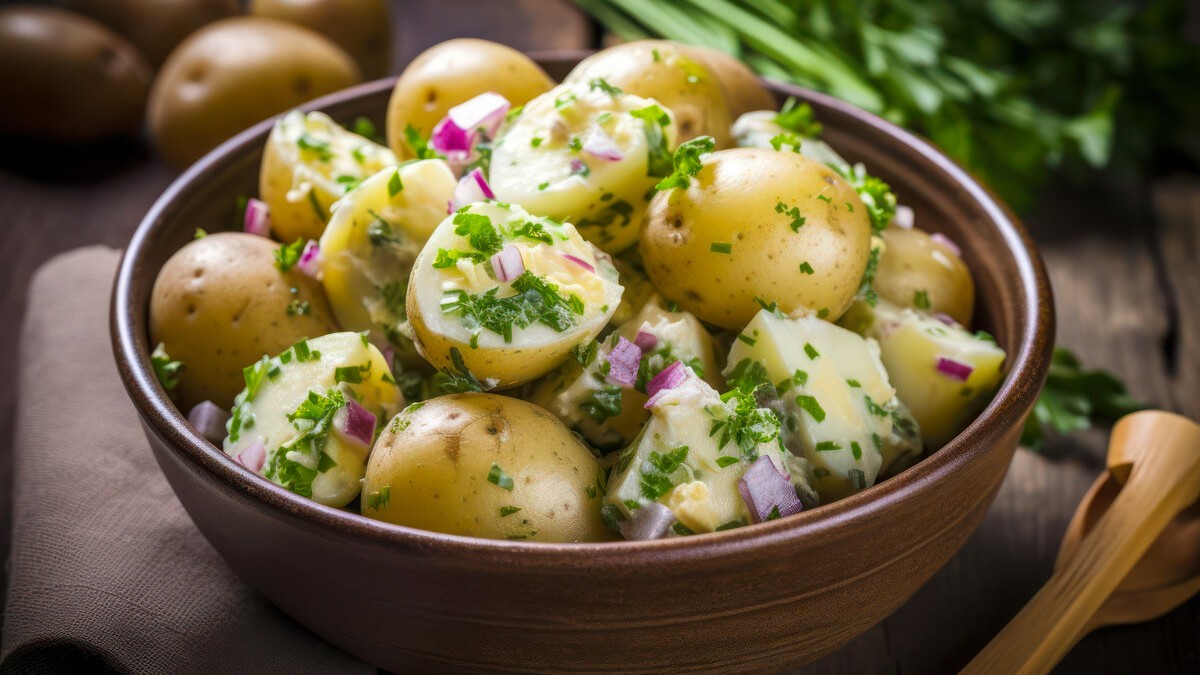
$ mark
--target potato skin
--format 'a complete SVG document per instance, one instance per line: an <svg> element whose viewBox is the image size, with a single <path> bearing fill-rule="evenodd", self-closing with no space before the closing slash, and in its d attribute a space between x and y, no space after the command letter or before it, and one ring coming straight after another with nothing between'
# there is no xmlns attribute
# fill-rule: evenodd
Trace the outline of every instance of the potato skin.
<svg viewBox="0 0 1200 675"><path fill-rule="evenodd" d="M911 307L948 315L963 325L970 325L974 309L974 284L969 268L954 250L932 239L928 233L916 228L908 229L889 227L881 234L886 247L881 258L873 288L881 297L903 307ZM930 307L916 307L914 300L919 291L925 291Z"/></svg>
<svg viewBox="0 0 1200 675"><path fill-rule="evenodd" d="M507 46L481 39L461 38L446 41L434 46L417 56L402 73L397 81L389 102L387 114L387 135L389 147L403 160L416 156L404 137L406 126L410 124L426 139L449 109L482 93L492 91L506 97L514 108L551 89L555 84L546 73L527 56Z"/></svg>
<svg viewBox="0 0 1200 675"><path fill-rule="evenodd" d="M469 393L443 396L411 406L388 423L371 452L363 489L363 515L385 521L442 533L497 539L519 539L544 542L579 542L607 540L613 538L600 519L603 471L588 449L550 413L533 404L514 398L488 394ZM514 481L511 491L487 479L495 465ZM385 501L378 498L384 486L389 496ZM520 510L502 516L501 508Z"/></svg>
<svg viewBox="0 0 1200 675"><path fill-rule="evenodd" d="M347 51L356 61L367 79L382 77L389 71L392 50L391 25L387 0L251 0L248 11L252 15L280 19L306 27L323 35Z"/></svg>
<svg viewBox="0 0 1200 675"><path fill-rule="evenodd" d="M150 84L150 70L144 59L129 42L96 21L57 8L24 6L0 9L0 80L4 87L4 104L0 106L0 134L35 137L47 140L67 142L87 142L135 133L139 129Z"/></svg>
<svg viewBox="0 0 1200 675"><path fill-rule="evenodd" d="M696 45L684 45L683 50L690 57L707 65L721 83L731 118L735 120L744 113L757 110L773 110L777 108L775 98L763 85L759 78L748 66L724 52L714 48Z"/></svg>
<svg viewBox="0 0 1200 675"><path fill-rule="evenodd" d="M282 274L274 265L275 243L263 237L242 233L214 233L186 244L166 262L155 281L150 304L150 342L162 342L169 356L185 363L177 394L185 407L207 399L227 409L244 385L242 369L265 354L278 354L303 338L321 336L338 330L319 283L294 269ZM307 314L287 313L292 301L308 302Z"/></svg>
<svg viewBox="0 0 1200 675"><path fill-rule="evenodd" d="M254 17L237 17L210 24L190 36L165 62L151 91L148 113L149 129L161 154L173 167L183 168L226 139L257 122L319 96L344 88L361 81L361 73L349 55L324 37L304 28L277 20Z"/></svg>
<svg viewBox="0 0 1200 675"><path fill-rule="evenodd" d="M67 7L100 21L128 39L144 56L151 66L158 67L187 36L208 23L237 15L239 11L238 0L68 0Z"/></svg>
<svg viewBox="0 0 1200 675"><path fill-rule="evenodd" d="M732 121L720 80L705 62L690 56L679 43L645 40L625 43L602 50L580 62L563 82L588 82L599 77L628 93L647 98L653 98L673 112L678 126L678 141L682 142L703 135L713 136L717 149L732 146L730 131Z"/></svg>
<svg viewBox="0 0 1200 675"><path fill-rule="evenodd" d="M647 275L664 296L708 323L739 331L760 309L757 299L777 303L785 314L805 308L832 322L848 308L861 280L869 254L871 225L854 189L832 170L796 153L747 148L714 152L703 160L703 166L687 188L660 192L651 202L641 234L640 249ZM805 220L796 231L789 212L794 206ZM730 245L729 254L713 251L724 244ZM805 263L814 270L810 275L801 270Z"/></svg>

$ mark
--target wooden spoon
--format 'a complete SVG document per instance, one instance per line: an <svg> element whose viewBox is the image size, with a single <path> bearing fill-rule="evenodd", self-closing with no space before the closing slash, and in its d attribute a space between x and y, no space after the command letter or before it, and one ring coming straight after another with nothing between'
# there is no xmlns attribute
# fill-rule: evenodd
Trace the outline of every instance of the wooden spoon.
<svg viewBox="0 0 1200 675"><path fill-rule="evenodd" d="M1096 619L1099 610L1157 540L1169 522L1200 498L1200 426L1179 415L1157 411L1145 411L1125 416L1113 427L1106 467L1117 486L1093 488L1088 498L1111 497L1107 510L1096 511L1094 526L1088 529L1089 498L1085 499L1071 526L1079 525L1081 539L1063 556L1053 576L1005 628L966 667L962 673L1048 673L1087 631L1112 619L1150 617L1145 599L1130 601L1134 589L1149 591L1149 596L1160 596L1151 607L1161 608L1176 579L1187 590L1187 573L1173 568L1170 560L1153 560L1129 582L1136 585L1121 593L1114 606ZM1195 530L1184 526L1167 534L1195 538Z"/></svg>

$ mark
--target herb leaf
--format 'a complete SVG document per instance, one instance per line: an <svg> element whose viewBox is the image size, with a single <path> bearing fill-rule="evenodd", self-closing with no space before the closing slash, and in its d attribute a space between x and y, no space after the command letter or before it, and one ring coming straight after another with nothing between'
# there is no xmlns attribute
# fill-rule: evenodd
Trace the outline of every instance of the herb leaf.
<svg viewBox="0 0 1200 675"><path fill-rule="evenodd" d="M673 159L673 172L654 186L656 190L663 191L675 188L686 188L690 183L690 179L695 176L702 169L701 156L713 152L715 148L715 140L709 136L701 136L682 143L675 151Z"/></svg>
<svg viewBox="0 0 1200 675"><path fill-rule="evenodd" d="M1148 408L1148 404L1129 395L1124 384L1112 374L1103 370L1086 370L1078 357L1066 348L1055 347L1047 381L1024 428L1020 443L1038 452L1045 447L1045 427L1063 434L1090 428L1093 418L1111 422L1127 414Z"/></svg>

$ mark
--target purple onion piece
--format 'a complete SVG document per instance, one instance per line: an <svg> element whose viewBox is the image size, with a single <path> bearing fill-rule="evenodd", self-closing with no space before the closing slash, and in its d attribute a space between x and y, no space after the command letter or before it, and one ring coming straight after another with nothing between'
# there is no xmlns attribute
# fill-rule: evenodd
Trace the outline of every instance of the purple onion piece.
<svg viewBox="0 0 1200 675"><path fill-rule="evenodd" d="M457 125L449 116L441 120L435 127L430 138L430 146L438 152L445 154L456 152L470 153L474 147L476 140L476 133L472 130L465 129Z"/></svg>
<svg viewBox="0 0 1200 675"><path fill-rule="evenodd" d="M746 471L738 482L738 489L750 513L753 522L758 523L773 518L776 510L779 517L791 515L802 511L802 505L793 486L785 475L779 472L772 460L766 455L760 455Z"/></svg>
<svg viewBox="0 0 1200 675"><path fill-rule="evenodd" d="M582 145L582 151L600 159L608 161L620 161L624 156L614 139L597 127L585 135Z"/></svg>
<svg viewBox="0 0 1200 675"><path fill-rule="evenodd" d="M640 330L635 337L634 342L642 351L643 353L647 353L653 350L658 345L658 338L654 334Z"/></svg>
<svg viewBox="0 0 1200 675"><path fill-rule="evenodd" d="M525 269L520 251L514 244L507 244L498 252L491 257L490 261L497 280L503 282L509 282L523 274Z"/></svg>
<svg viewBox="0 0 1200 675"><path fill-rule="evenodd" d="M505 118L511 106L510 102L503 96L495 92L488 91L481 94L448 110L447 116L458 128L474 130L482 129L488 138L494 138Z"/></svg>
<svg viewBox="0 0 1200 675"><path fill-rule="evenodd" d="M941 373L953 379L963 382L968 380L974 369L971 365L945 357L938 357L936 364L936 369Z"/></svg>
<svg viewBox="0 0 1200 675"><path fill-rule="evenodd" d="M674 388L686 380L688 373L686 366L680 361L675 361L650 379L647 385L647 395L653 397L660 391Z"/></svg>
<svg viewBox="0 0 1200 675"><path fill-rule="evenodd" d="M261 438L257 438L237 455L236 460L246 468L256 473L260 472L265 462L266 452L264 443Z"/></svg>
<svg viewBox="0 0 1200 675"><path fill-rule="evenodd" d="M359 443L364 447L370 447L373 440L377 421L377 417L352 398L347 397L345 407L335 415L334 425L346 439Z"/></svg>
<svg viewBox="0 0 1200 675"><path fill-rule="evenodd" d="M212 402L206 400L193 407L188 414L188 421L201 435L214 444L220 445L227 434L226 427L230 414Z"/></svg>
<svg viewBox="0 0 1200 675"><path fill-rule="evenodd" d="M569 254L562 254L563 258L580 266L592 273L596 273L595 267L586 261L576 256Z"/></svg>
<svg viewBox="0 0 1200 675"><path fill-rule="evenodd" d="M570 163L570 175L580 175L585 173L589 167L580 159L572 159Z"/></svg>
<svg viewBox="0 0 1200 675"><path fill-rule="evenodd" d="M271 230L271 223L270 219L269 208L265 202L255 198L251 198L247 200L244 216L244 231L251 234L264 237L269 237Z"/></svg>
<svg viewBox="0 0 1200 675"><path fill-rule="evenodd" d="M608 381L626 387L631 387L635 384L642 354L641 350L637 345L620 336L617 343L608 354L606 359L610 365L610 370L607 376Z"/></svg>
<svg viewBox="0 0 1200 675"><path fill-rule="evenodd" d="M668 533L670 528L676 519L671 509L657 502L652 502L633 511L630 519L620 524L621 533L628 540L651 540L663 538Z"/></svg>
<svg viewBox="0 0 1200 675"><path fill-rule="evenodd" d="M930 239L934 242L939 244L950 250L956 256L961 258L962 254L961 248L951 239L942 233L934 233L930 235Z"/></svg>
<svg viewBox="0 0 1200 675"><path fill-rule="evenodd" d="M948 326L957 327L959 326L958 322L947 314L939 312L935 312L930 315L940 322Z"/></svg>
<svg viewBox="0 0 1200 675"><path fill-rule="evenodd" d="M461 178L457 184L448 207L448 213L452 213L463 206L472 203L494 198L494 193L479 169L475 169Z"/></svg>
<svg viewBox="0 0 1200 675"><path fill-rule="evenodd" d="M309 240L306 244L296 265L297 269L303 273L311 277L317 277L321 267L321 261L319 245L316 240Z"/></svg>

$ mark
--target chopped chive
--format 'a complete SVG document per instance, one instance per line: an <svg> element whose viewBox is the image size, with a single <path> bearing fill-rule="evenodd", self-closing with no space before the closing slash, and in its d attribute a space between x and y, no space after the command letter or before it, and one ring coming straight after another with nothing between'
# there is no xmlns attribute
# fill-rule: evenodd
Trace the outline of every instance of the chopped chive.
<svg viewBox="0 0 1200 675"><path fill-rule="evenodd" d="M393 198L405 188L399 175L399 170L397 169L389 180L388 185L389 198Z"/></svg>
<svg viewBox="0 0 1200 675"><path fill-rule="evenodd" d="M816 348L811 345L811 343L806 343L804 347L805 354L811 359L809 360L814 360L820 356L820 354Z"/></svg>
<svg viewBox="0 0 1200 675"><path fill-rule="evenodd" d="M715 253L726 254L730 254L732 249L732 243L716 242L712 242L710 245L710 251Z"/></svg>
<svg viewBox="0 0 1200 675"><path fill-rule="evenodd" d="M817 422L823 422L826 417L826 413L815 397L807 395L801 395L796 398L796 404L806 411Z"/></svg>
<svg viewBox="0 0 1200 675"><path fill-rule="evenodd" d="M805 261L800 264L799 268L801 272L805 274L810 275L814 274L814 270L808 261Z"/></svg>
<svg viewBox="0 0 1200 675"><path fill-rule="evenodd" d="M843 447L835 441L821 441L816 444L815 450L819 452L826 452L839 450Z"/></svg>
<svg viewBox="0 0 1200 675"><path fill-rule="evenodd" d="M862 455L861 447L859 443L855 441L851 441L850 445L852 453L853 458L856 460L860 460Z"/></svg>
<svg viewBox="0 0 1200 675"><path fill-rule="evenodd" d="M501 488L512 492L514 485L514 479L503 471L499 464L493 463L487 477L487 481Z"/></svg>

